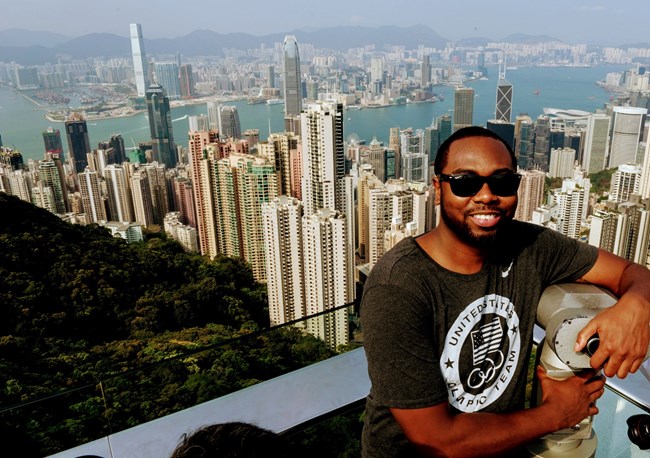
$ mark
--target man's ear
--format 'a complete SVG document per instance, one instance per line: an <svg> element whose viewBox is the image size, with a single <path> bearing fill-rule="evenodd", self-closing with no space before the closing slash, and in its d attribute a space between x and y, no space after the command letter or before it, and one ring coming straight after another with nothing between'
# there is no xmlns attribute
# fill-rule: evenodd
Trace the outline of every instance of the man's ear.
<svg viewBox="0 0 650 458"><path fill-rule="evenodd" d="M440 183L439 179L437 175L432 176L432 184L434 189L435 195L435 205L440 205Z"/></svg>

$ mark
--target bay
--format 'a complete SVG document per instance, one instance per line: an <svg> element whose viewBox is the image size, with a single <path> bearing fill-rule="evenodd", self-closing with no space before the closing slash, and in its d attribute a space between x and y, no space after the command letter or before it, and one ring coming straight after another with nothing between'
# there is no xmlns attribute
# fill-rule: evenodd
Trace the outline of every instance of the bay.
<svg viewBox="0 0 650 458"><path fill-rule="evenodd" d="M609 102L611 94L596 85L596 81L604 78L607 72L628 70L628 66L578 67L525 67L508 71L506 78L513 84L513 118L520 113L526 113L533 118L543 113L544 107L582 110L592 112ZM452 114L454 102L453 88L445 86L436 86L433 91L445 98L434 103L415 103L397 106L345 111L344 135L347 139L353 134L369 143L374 137L387 144L390 127L421 129L430 126L434 118L446 114ZM22 153L25 161L32 159L42 159L44 150L42 133L50 126L61 131L65 151L67 147L63 123L53 123L45 118L47 107L38 106L13 89L2 86L0 90L0 133L4 146L13 147ZM91 146L96 147L97 143L109 139L112 134L121 134L128 148L142 141L150 140L148 122L143 112L131 117L87 121ZM248 104L245 100L226 103L237 106L242 130L258 129L261 140L267 138L269 132L282 132L284 105ZM472 81L466 85L475 88L474 123L483 125L494 116L496 98L497 68L491 68L488 79ZM187 147L188 117L207 114L206 103L172 108L174 136L177 143Z"/></svg>

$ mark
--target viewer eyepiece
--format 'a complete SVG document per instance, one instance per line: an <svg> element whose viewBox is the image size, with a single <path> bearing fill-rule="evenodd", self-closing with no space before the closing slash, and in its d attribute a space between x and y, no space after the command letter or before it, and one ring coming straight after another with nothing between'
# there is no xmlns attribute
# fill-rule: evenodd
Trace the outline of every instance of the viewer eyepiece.
<svg viewBox="0 0 650 458"><path fill-rule="evenodd" d="M642 414L632 416L627 420L628 428L628 436L630 440L642 450L650 449L650 415Z"/></svg>

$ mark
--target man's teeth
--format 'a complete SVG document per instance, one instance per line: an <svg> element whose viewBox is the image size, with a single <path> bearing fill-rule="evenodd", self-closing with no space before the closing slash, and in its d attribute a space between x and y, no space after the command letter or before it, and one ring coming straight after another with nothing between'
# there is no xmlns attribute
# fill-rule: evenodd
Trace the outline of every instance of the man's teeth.
<svg viewBox="0 0 650 458"><path fill-rule="evenodd" d="M496 218L496 215L492 214L477 214L472 216L478 219L487 220Z"/></svg>

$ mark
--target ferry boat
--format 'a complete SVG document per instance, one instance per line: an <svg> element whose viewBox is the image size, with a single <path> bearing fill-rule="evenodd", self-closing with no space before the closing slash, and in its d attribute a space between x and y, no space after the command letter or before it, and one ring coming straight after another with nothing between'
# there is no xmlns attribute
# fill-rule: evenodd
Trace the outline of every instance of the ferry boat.
<svg viewBox="0 0 650 458"><path fill-rule="evenodd" d="M284 104L284 100L275 98L276 99L270 99L266 101L266 104L269 105Z"/></svg>

